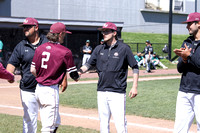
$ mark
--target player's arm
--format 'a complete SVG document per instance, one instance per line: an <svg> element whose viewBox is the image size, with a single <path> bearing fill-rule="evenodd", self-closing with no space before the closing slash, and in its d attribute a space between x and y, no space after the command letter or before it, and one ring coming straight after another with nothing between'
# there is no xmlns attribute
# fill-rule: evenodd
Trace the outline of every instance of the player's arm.
<svg viewBox="0 0 200 133"><path fill-rule="evenodd" d="M5 79L9 80L8 81L8 82L13 83L14 81L14 74L9 72L5 69L1 63L0 64L0 78Z"/></svg>
<svg viewBox="0 0 200 133"><path fill-rule="evenodd" d="M138 82L139 74L139 69L137 67L139 66L136 66L133 70L133 83L132 88L129 93L130 100L131 99L133 98L136 97L138 92L137 91Z"/></svg>
<svg viewBox="0 0 200 133"><path fill-rule="evenodd" d="M78 71L79 75L84 74L86 71L87 73L88 68L89 70L89 65L87 63L81 67Z"/></svg>
<svg viewBox="0 0 200 133"><path fill-rule="evenodd" d="M62 90L63 93L67 88L68 84L67 79L67 73L66 73L64 78L60 86L60 87Z"/></svg>
<svg viewBox="0 0 200 133"><path fill-rule="evenodd" d="M31 65L31 66L30 70L32 74L36 77L37 77L36 71L35 67Z"/></svg>
<svg viewBox="0 0 200 133"><path fill-rule="evenodd" d="M12 74L14 74L15 68L15 66L11 64L7 64L6 70ZM13 80L8 80L9 83L13 83L15 81Z"/></svg>
<svg viewBox="0 0 200 133"><path fill-rule="evenodd" d="M129 64L130 68L131 67L133 71L133 84L131 89L129 93L129 96L131 99L137 96L137 90L138 82L139 72L139 68L137 64L137 61L136 61L132 52L130 48L131 47L127 47L127 60Z"/></svg>

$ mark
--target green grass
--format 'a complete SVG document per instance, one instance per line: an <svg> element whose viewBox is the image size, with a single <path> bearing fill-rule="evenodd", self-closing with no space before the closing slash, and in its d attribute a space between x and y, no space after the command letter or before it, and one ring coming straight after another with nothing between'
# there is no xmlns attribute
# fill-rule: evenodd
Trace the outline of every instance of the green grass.
<svg viewBox="0 0 200 133"><path fill-rule="evenodd" d="M174 120L175 108L176 96L178 91L180 80L181 79L173 79L169 80L161 80L147 81L139 82L138 87L138 96L135 98L131 100L127 97L127 104L126 106L127 110L127 114L140 116L158 118L163 119ZM60 104L64 105L65 106L69 106L78 108L91 109L96 109L97 107L97 94L96 90L97 86L96 84L83 84L81 85L69 85L67 90L63 93L60 96ZM128 88L130 88L131 84L132 83L128 83ZM128 96L129 89L127 89L127 94Z"/></svg>
<svg viewBox="0 0 200 133"><path fill-rule="evenodd" d="M23 120L22 117L18 116L8 115L4 114L0 114L0 133L22 133L23 124ZM57 131L57 133L98 133L98 131L89 129L85 129L80 127L66 126L61 125ZM42 122L38 121L38 126L37 133L40 133L41 127L41 123Z"/></svg>
<svg viewBox="0 0 200 133"><path fill-rule="evenodd" d="M153 43L168 43L168 34L163 34L147 33L134 33L126 32L122 32L122 39L123 39L125 43L145 43L146 40L150 40ZM180 48L183 42L189 35L172 35L172 51L171 53L173 58L175 55L173 51L175 48ZM156 48L155 51L157 51Z"/></svg>

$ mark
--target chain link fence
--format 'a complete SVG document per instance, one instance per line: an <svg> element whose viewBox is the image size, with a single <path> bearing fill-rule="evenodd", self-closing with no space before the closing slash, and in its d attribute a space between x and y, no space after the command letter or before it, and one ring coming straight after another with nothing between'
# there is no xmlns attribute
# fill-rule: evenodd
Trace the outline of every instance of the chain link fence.
<svg viewBox="0 0 200 133"><path fill-rule="evenodd" d="M161 59L165 59L164 58L168 59L168 43L151 43L153 48L153 51L156 52L157 56ZM131 49L133 52L133 54L137 54L139 52L143 52L145 47L146 47L146 44L144 43L125 43L128 44L131 48Z"/></svg>

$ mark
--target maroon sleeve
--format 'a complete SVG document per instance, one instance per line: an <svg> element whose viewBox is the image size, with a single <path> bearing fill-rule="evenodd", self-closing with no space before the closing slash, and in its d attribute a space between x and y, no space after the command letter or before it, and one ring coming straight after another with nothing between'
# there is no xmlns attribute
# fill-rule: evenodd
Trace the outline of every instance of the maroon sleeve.
<svg viewBox="0 0 200 133"><path fill-rule="evenodd" d="M65 57L64 61L66 65L67 71L72 79L76 81L80 78L78 73L77 70L76 65L75 67L72 55L72 52L71 51L67 52L67 53Z"/></svg>
<svg viewBox="0 0 200 133"><path fill-rule="evenodd" d="M66 68L68 73L70 73L74 71L77 71L76 66L75 67L72 55L72 52L70 51L68 51L65 56L64 63L65 61Z"/></svg>
<svg viewBox="0 0 200 133"><path fill-rule="evenodd" d="M10 80L14 80L14 75L9 72L5 69L1 63L0 64L0 78Z"/></svg>

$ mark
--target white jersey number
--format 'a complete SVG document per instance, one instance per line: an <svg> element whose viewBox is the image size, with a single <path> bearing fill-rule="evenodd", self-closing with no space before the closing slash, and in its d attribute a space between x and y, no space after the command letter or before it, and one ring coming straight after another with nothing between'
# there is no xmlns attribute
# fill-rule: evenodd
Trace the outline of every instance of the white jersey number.
<svg viewBox="0 0 200 133"><path fill-rule="evenodd" d="M41 68L47 69L47 65L45 65L45 62L49 62L48 61L50 57L50 53L48 52L43 52L42 55L46 55L46 58L42 58L42 61Z"/></svg>

